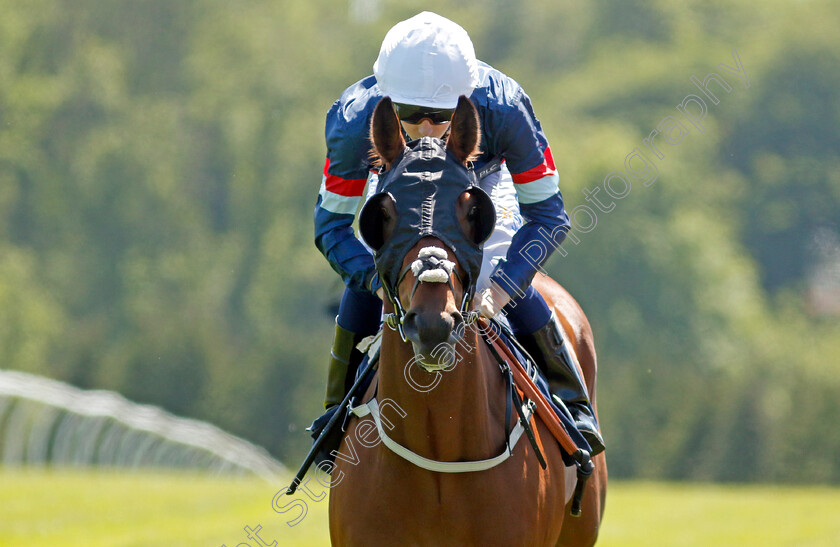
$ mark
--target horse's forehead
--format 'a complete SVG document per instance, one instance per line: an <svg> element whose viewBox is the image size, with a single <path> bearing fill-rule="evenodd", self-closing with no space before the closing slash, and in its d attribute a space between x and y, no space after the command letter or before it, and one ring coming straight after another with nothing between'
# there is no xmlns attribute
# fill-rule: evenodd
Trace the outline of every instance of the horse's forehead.
<svg viewBox="0 0 840 547"><path fill-rule="evenodd" d="M475 184L473 173L443 149L407 149L404 154L382 177L379 188L380 191L387 191L396 197L402 195L412 201L433 197L456 196Z"/></svg>
<svg viewBox="0 0 840 547"><path fill-rule="evenodd" d="M406 145L402 155L396 159L394 171L409 170L429 173L439 171L451 167L459 167L465 171L465 167L461 165L448 152L444 141L429 137L425 137L418 140L412 141Z"/></svg>

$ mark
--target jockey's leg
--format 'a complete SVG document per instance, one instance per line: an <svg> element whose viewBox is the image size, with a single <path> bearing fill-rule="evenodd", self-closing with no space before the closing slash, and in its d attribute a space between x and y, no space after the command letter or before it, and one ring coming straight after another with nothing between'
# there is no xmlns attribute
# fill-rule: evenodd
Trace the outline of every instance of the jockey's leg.
<svg viewBox="0 0 840 547"><path fill-rule="evenodd" d="M381 300L370 292L345 289L336 319L335 335L330 356L325 401L325 409L340 403L353 383L358 365L362 362L363 354L355 348L362 338L376 334L379 328L382 306Z"/></svg>
<svg viewBox="0 0 840 547"><path fill-rule="evenodd" d="M529 286L525 294L509 303L503 310L518 338L522 340L527 349L536 353L535 358L545 374L552 393L564 402L577 426L590 445L593 456L604 450L604 445L579 365L575 361L565 344L561 326L555 314L549 309L541 295L534 288Z"/></svg>

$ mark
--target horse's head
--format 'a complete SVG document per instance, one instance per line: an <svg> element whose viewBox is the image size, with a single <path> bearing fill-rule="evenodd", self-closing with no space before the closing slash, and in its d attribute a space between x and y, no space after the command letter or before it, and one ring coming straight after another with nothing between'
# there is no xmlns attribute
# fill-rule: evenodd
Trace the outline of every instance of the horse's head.
<svg viewBox="0 0 840 547"><path fill-rule="evenodd" d="M482 245L492 232L495 222L495 211L489 196L479 188L473 172L467 168L467 163L477 150L480 136L477 111L466 97L461 97L454 113L447 141L425 138L406 144L390 99L381 99L373 115L370 132L374 147L384 167L377 194L368 201L360 215L360 232L373 251L377 269L384 288L395 310L391 322L412 345L420 363L429 367L448 364L471 302L482 261Z"/></svg>

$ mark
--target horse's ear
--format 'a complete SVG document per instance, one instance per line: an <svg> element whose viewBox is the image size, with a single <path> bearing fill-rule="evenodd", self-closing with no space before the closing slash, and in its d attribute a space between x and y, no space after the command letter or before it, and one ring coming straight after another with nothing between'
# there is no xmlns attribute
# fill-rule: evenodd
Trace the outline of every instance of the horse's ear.
<svg viewBox="0 0 840 547"><path fill-rule="evenodd" d="M371 123L370 136L375 151L387 169L405 148L406 144L401 131L400 123L390 98L386 96L381 99L375 108Z"/></svg>
<svg viewBox="0 0 840 547"><path fill-rule="evenodd" d="M478 114L474 106L465 95L459 97L458 103L452 117L449 134L446 143L447 148L464 164L475 157L478 153L478 147L480 140L480 131Z"/></svg>

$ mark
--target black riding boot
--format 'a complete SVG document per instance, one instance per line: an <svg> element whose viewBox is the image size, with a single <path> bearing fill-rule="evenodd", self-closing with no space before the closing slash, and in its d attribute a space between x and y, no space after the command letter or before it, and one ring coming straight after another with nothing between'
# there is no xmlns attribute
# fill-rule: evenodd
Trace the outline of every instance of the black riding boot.
<svg viewBox="0 0 840 547"><path fill-rule="evenodd" d="M553 394L565 403L571 414L577 427L592 448L592 456L604 451L604 445L583 378L579 368L565 344L556 315L552 312L551 318L547 324L536 332L529 336L531 344L526 344L539 352L534 356L545 372L549 387Z"/></svg>
<svg viewBox="0 0 840 547"><path fill-rule="evenodd" d="M325 401L324 405L327 409L342 402L349 389L353 384L357 369L364 355L356 349L356 345L360 342L363 336L344 329L336 322L335 333L329 365Z"/></svg>

